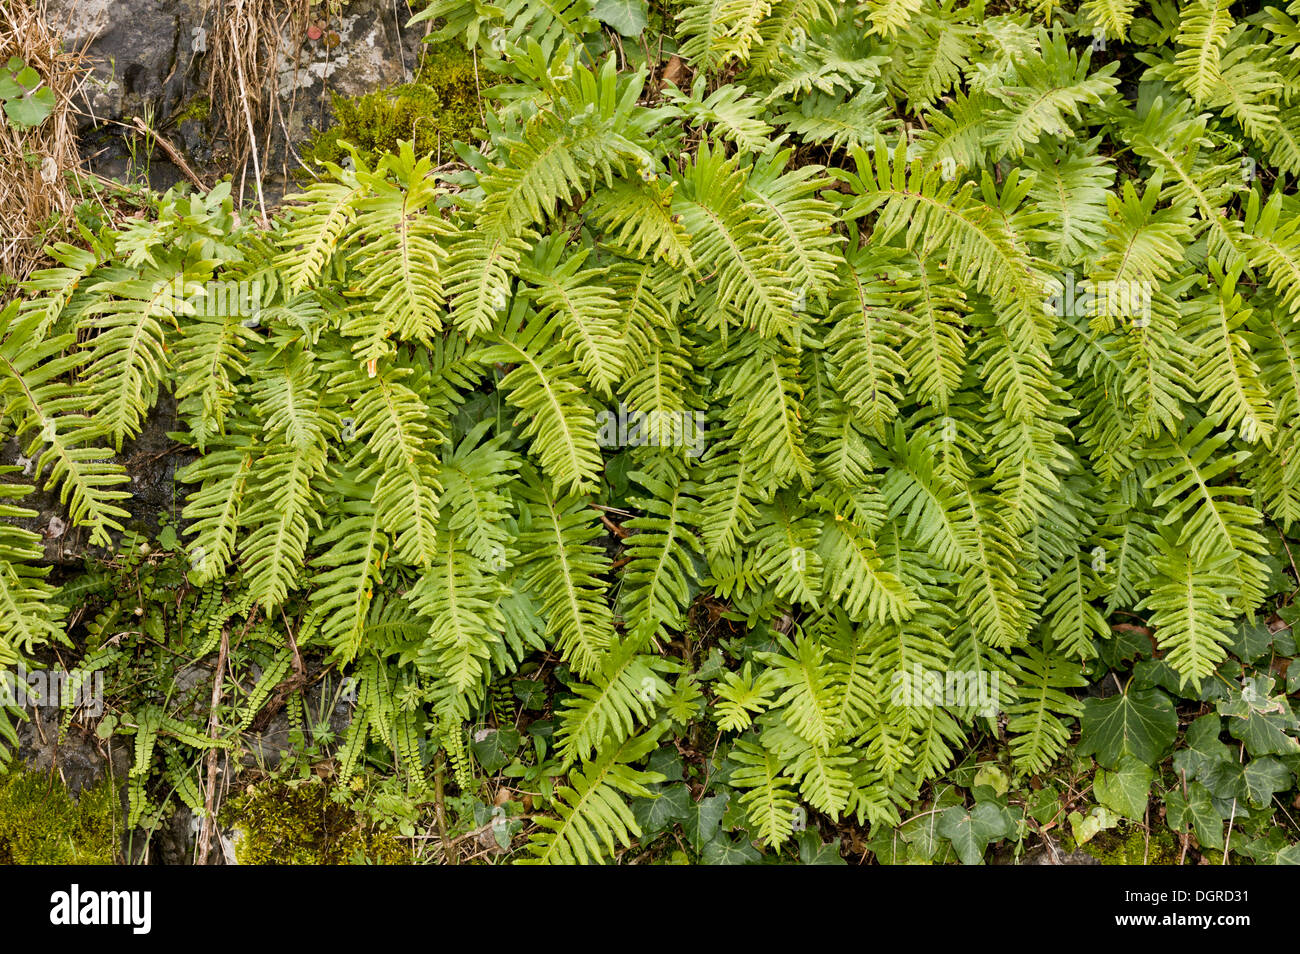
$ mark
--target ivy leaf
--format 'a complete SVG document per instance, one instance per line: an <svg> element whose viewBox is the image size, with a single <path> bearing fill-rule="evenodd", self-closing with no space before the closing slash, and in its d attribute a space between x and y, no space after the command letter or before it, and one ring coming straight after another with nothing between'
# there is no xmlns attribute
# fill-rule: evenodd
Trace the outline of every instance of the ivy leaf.
<svg viewBox="0 0 1300 954"><path fill-rule="evenodd" d="M683 820L683 829L689 841L698 851L715 838L720 831L723 816L730 794L710 796L693 803L689 806Z"/></svg>
<svg viewBox="0 0 1300 954"><path fill-rule="evenodd" d="M624 37L637 37L648 23L648 7L645 0L599 0L591 10L591 15L600 21L614 28Z"/></svg>
<svg viewBox="0 0 1300 954"><path fill-rule="evenodd" d="M1201 776L1201 780L1209 791L1217 798L1228 800L1245 798L1248 793L1244 766L1234 759L1226 759L1214 763Z"/></svg>
<svg viewBox="0 0 1300 954"><path fill-rule="evenodd" d="M1245 743L1247 751L1252 757L1274 754L1289 755L1300 753L1300 741L1296 737L1300 722L1294 715L1284 695L1270 696L1274 681L1270 676L1257 675L1243 680L1242 690L1235 699L1218 702L1217 709L1220 714L1228 717L1228 728L1231 735Z"/></svg>
<svg viewBox="0 0 1300 954"><path fill-rule="evenodd" d="M983 854L989 843L1009 835L1012 827L1010 819L1004 809L992 802L980 802L971 811L957 806L945 810L939 820L938 833L949 839L962 862L969 865L982 864Z"/></svg>
<svg viewBox="0 0 1300 954"><path fill-rule="evenodd" d="M1210 791L1198 781L1188 785L1188 793L1186 797L1176 789L1166 795L1166 819L1171 829L1177 833L1194 830L1198 841L1204 847L1221 846L1223 837L1223 817L1214 806Z"/></svg>
<svg viewBox="0 0 1300 954"><path fill-rule="evenodd" d="M1257 621L1253 622L1243 620L1238 625L1233 637L1233 641L1229 648L1241 661L1248 663L1254 662L1267 654L1274 643L1276 636L1264 622Z"/></svg>
<svg viewBox="0 0 1300 954"><path fill-rule="evenodd" d="M6 100L4 104L4 112L14 124L20 127L30 128L38 126L54 111L56 100L54 92L46 86L15 99Z"/></svg>
<svg viewBox="0 0 1300 954"><path fill-rule="evenodd" d="M521 742L521 734L512 725L495 730L485 730L479 733L471 745L474 756L484 770L490 774L498 771L510 763Z"/></svg>
<svg viewBox="0 0 1300 954"><path fill-rule="evenodd" d="M712 839L706 844L701 855L701 862L708 865L743 865L760 863L762 856L749 842L742 837L734 839L726 835Z"/></svg>
<svg viewBox="0 0 1300 954"><path fill-rule="evenodd" d="M1275 793L1287 790L1290 786L1292 778L1290 770L1279 760L1269 756L1255 758L1245 767L1244 778L1249 800L1257 807L1263 807L1269 804Z"/></svg>
<svg viewBox="0 0 1300 954"><path fill-rule="evenodd" d="M632 803L633 813L645 836L651 836L663 831L676 822L685 822L694 810L689 790L683 782L661 786L655 798L635 798Z"/></svg>
<svg viewBox="0 0 1300 954"><path fill-rule="evenodd" d="M1151 767L1130 755L1124 755L1116 771L1099 770L1094 781L1094 791L1098 801L1103 805L1130 819L1141 820L1146 812L1151 784L1155 773Z"/></svg>
<svg viewBox="0 0 1300 954"><path fill-rule="evenodd" d="M1005 795L1009 788L1010 781L1005 772L995 764L986 764L978 769L974 777L973 787L987 786L992 792L995 797Z"/></svg>
<svg viewBox="0 0 1300 954"><path fill-rule="evenodd" d="M1300 865L1300 843L1289 845L1285 848L1278 851L1271 863L1277 865Z"/></svg>
<svg viewBox="0 0 1300 954"><path fill-rule="evenodd" d="M1073 810L1068 817L1073 835L1077 844L1083 844L1090 840L1103 830L1113 828L1118 824L1119 818L1110 809L1103 805L1096 805L1085 815Z"/></svg>
<svg viewBox="0 0 1300 954"><path fill-rule="evenodd" d="M521 703L524 709L532 711L544 711L546 704L546 692L544 684L538 680L520 678L513 681L512 687L514 695Z"/></svg>
<svg viewBox="0 0 1300 954"><path fill-rule="evenodd" d="M847 865L841 853L839 839L823 843L817 831L813 829L807 829L796 836L799 849L800 862L805 865Z"/></svg>
<svg viewBox="0 0 1300 954"><path fill-rule="evenodd" d="M1185 747L1175 752L1173 760L1174 769L1188 781L1197 778L1203 778L1214 764L1224 761L1236 762L1236 755L1230 747L1221 741L1222 719L1217 715L1210 713L1195 720L1187 730L1185 738Z"/></svg>
<svg viewBox="0 0 1300 954"><path fill-rule="evenodd" d="M1177 716L1169 697L1158 689L1128 691L1105 699L1089 699L1085 701L1082 721L1079 755L1096 754L1098 762L1109 769L1117 767L1120 757L1126 753L1149 765L1157 763L1163 753L1173 743L1177 730Z"/></svg>

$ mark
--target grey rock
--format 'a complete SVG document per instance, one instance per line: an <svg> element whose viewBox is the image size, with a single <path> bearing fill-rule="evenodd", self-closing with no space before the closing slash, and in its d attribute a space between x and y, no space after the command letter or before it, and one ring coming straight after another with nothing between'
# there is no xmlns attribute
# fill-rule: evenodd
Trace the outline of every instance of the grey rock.
<svg viewBox="0 0 1300 954"><path fill-rule="evenodd" d="M47 17L71 49L84 49L90 73L82 92L80 132L91 169L109 178L146 177L153 187L163 189L185 178L160 149L149 150L131 128L137 116L180 150L195 171L212 184L223 172L233 173L238 188L241 171L225 168L225 146L214 117L191 108L208 96L211 40L216 19L229 9L225 0L48 0ZM325 23L320 37L312 39L304 22L282 17L272 72L275 97L269 115L255 116L261 144L269 132L270 153L261 157L267 202L276 202L292 185L298 145L331 122L331 93L353 96L411 79L426 25L405 26L412 13L404 0L352 0ZM245 200L252 201L252 168L244 184Z"/></svg>

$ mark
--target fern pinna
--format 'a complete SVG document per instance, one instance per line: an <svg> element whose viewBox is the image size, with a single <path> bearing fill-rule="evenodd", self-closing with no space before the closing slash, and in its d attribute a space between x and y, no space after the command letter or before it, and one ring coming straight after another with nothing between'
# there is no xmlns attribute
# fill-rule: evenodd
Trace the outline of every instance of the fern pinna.
<svg viewBox="0 0 1300 954"><path fill-rule="evenodd" d="M121 528L124 472L105 459L135 435L160 393L178 396L184 437L201 456L187 471L187 550L194 584L238 573L264 615L312 616L311 641L363 685L341 766L353 772L369 738L389 746L413 787L429 785L433 760L470 786L469 731L503 708L489 688L537 661L568 686L543 753L554 796L527 848L530 861L588 861L611 857L639 835L629 804L663 777L641 765L662 738L709 712L754 834L769 846L788 840L800 810L888 826L978 731L1005 732L1016 768L1039 773L1063 751L1082 708L1076 698L1119 610L1145 620L1177 683L1195 688L1216 674L1235 622L1280 589L1276 533L1300 522L1300 219L1286 177L1300 173L1300 10L1275 7L1240 18L1220 0L1153 6L1086 2L1067 28L1025 11L994 16L946 0L686 3L673 31L690 80L677 85L601 50L589 3L485 5L435 0L418 18L439 19L497 75L480 141L442 168L407 144L378 161L331 165L263 233L235 224L224 186L201 198L169 193L151 217L62 248L0 320L0 374L5 420L35 472L99 543ZM28 534L11 531L0 576L0 660L9 665L60 634ZM687 647L702 639L726 648L726 669L705 679ZM256 291L215 300L214 284Z"/></svg>

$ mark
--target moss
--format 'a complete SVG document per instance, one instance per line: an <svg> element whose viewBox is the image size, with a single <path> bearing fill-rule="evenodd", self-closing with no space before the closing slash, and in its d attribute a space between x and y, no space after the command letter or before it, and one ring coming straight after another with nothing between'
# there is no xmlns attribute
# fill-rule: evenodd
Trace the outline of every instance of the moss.
<svg viewBox="0 0 1300 954"><path fill-rule="evenodd" d="M409 854L395 837L376 829L354 810L335 801L327 785L316 781L293 785L271 781L251 788L228 803L222 814L222 824L236 829L235 847L236 857L240 864L307 865L363 863L400 864L410 862Z"/></svg>
<svg viewBox="0 0 1300 954"><path fill-rule="evenodd" d="M367 164L372 166L380 155L395 150L399 141L414 140L416 155L431 154L444 160L451 156L453 140L469 141L482 118L473 60L463 48L448 44L434 44L427 51L414 82L356 97L332 96L335 124L315 135L303 151L303 161L309 167L320 161L338 162L348 154L341 141L354 145Z"/></svg>
<svg viewBox="0 0 1300 954"><path fill-rule="evenodd" d="M1119 828L1101 832L1079 848L1107 865L1177 865L1180 852L1178 842L1170 831L1162 827L1152 830L1149 837L1140 826L1124 823Z"/></svg>
<svg viewBox="0 0 1300 954"><path fill-rule="evenodd" d="M211 113L212 104L210 98L206 96L197 96L192 99L172 117L172 122L178 124L189 121L202 122L208 119Z"/></svg>
<svg viewBox="0 0 1300 954"><path fill-rule="evenodd" d="M0 864L55 864L106 865L115 863L118 848L116 814L119 804L117 792L110 779L105 778L95 785L83 790L75 801L58 777L35 772L13 772L0 777Z"/></svg>

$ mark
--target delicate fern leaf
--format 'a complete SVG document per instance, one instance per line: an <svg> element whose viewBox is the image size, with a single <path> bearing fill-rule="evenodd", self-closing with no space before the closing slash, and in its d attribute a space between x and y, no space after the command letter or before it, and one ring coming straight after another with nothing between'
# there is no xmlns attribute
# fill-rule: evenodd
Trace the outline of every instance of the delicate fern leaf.
<svg viewBox="0 0 1300 954"><path fill-rule="evenodd" d="M852 788L850 768L856 760L852 747L844 744L833 745L824 749L813 744L784 726L770 728L763 733L763 745L772 747L783 765L786 774L798 781L800 795L815 809L833 817L840 815L847 806Z"/></svg>
<svg viewBox="0 0 1300 954"><path fill-rule="evenodd" d="M1212 675L1226 655L1225 645L1232 641L1231 622L1233 614L1229 600L1239 584L1235 577L1233 553L1207 554L1198 560L1189 547L1171 544L1166 540L1154 562L1158 574L1150 583L1148 594L1138 606L1152 611L1150 621L1165 659L1179 676L1181 686L1190 685L1197 688L1206 677Z"/></svg>
<svg viewBox="0 0 1300 954"><path fill-rule="evenodd" d="M678 15L679 26L678 30L680 55L691 61L696 68L707 73L714 72L734 61L746 62L752 48L763 40L759 30L761 23L771 10L771 4L765 0L695 0L686 5Z"/></svg>
<svg viewBox="0 0 1300 954"><path fill-rule="evenodd" d="M776 848L791 837L799 808L789 779L784 776L782 762L776 754L758 742L742 739L731 749L731 759L740 765L731 774L731 782L738 789L744 790L739 799L741 804L746 807L749 819L758 835L768 847Z"/></svg>
<svg viewBox="0 0 1300 954"><path fill-rule="evenodd" d="M596 671L614 640L613 616L604 597L605 585L599 577L609 566L600 549L589 542L602 534L583 498L558 496L546 485L536 480L525 485L522 492L531 520L531 529L519 533L520 560L529 586L542 600L548 636L553 639L562 656L582 677Z"/></svg>
<svg viewBox="0 0 1300 954"><path fill-rule="evenodd" d="M136 434L147 411L156 402L159 388L169 365L163 325L174 325L176 312L188 312L194 307L186 299L187 284L181 276L159 272L147 277L125 281L101 281L90 290L100 299L84 311L83 330L95 337L89 342L90 352L83 383L98 422L117 450L121 450L123 440Z"/></svg>
<svg viewBox="0 0 1300 954"><path fill-rule="evenodd" d="M244 441L219 448L213 448L178 475L181 480L202 485L189 497L182 515L190 522L187 532L194 535L194 542L188 549L192 578L197 584L202 585L223 575L233 555L250 474L258 451Z"/></svg>
<svg viewBox="0 0 1300 954"><path fill-rule="evenodd" d="M277 269L283 271L289 295L293 296L308 288L322 276L347 236L356 216L356 207L368 191L358 180L356 173L331 163L323 163L330 175L314 184L303 193L290 196L287 200L297 211L280 241L281 253L276 262Z"/></svg>
<svg viewBox="0 0 1300 954"><path fill-rule="evenodd" d="M532 856L527 862L537 864L576 864L597 863L615 852L618 845L628 846L641 832L625 797L655 797L647 786L664 781L663 774L635 769L629 764L644 758L657 744L658 732L652 731L603 748L595 759L570 770L568 784L556 788L554 806L559 819L539 815L535 820L542 830L530 839L527 848Z"/></svg>
<svg viewBox="0 0 1300 954"><path fill-rule="evenodd" d="M416 160L411 142L402 142L399 153L386 157L377 173L361 175L371 194L356 203L355 239L348 262L360 277L355 290L361 297L343 331L354 337L353 354L361 361L373 361L391 352L394 344L389 340L429 342L442 327L440 314L444 299L441 280L442 265L447 255L442 243L452 231L434 206L439 193L431 173L431 157ZM385 174L391 171L397 182L390 182Z"/></svg>
<svg viewBox="0 0 1300 954"><path fill-rule="evenodd" d="M608 286L601 284L606 272L598 268L581 269L590 252L583 250L565 256L565 243L562 237L554 236L542 240L535 249L532 259L520 269L520 276L534 288L530 293L541 316L556 325L558 338L568 345L584 375L599 393L608 394L612 384L623 375L626 346L618 331L619 305Z"/></svg>
<svg viewBox="0 0 1300 954"><path fill-rule="evenodd" d="M884 92L867 85L847 99L842 96L818 91L799 101L798 109L787 109L776 118L787 132L796 135L805 142L820 144L834 151L869 147L877 133L886 126L889 114L884 104Z"/></svg>
<svg viewBox="0 0 1300 954"><path fill-rule="evenodd" d="M966 313L970 310L964 293L945 280L941 264L932 259L915 256L915 267L900 272L895 281L894 305L900 316L902 345L899 356L910 371L908 390L919 399L946 412L950 401L959 388L967 361Z"/></svg>
<svg viewBox="0 0 1300 954"><path fill-rule="evenodd" d="M672 191L646 166L646 178L616 180L611 187L597 190L583 208L595 223L605 230L607 243L623 249L640 258L660 259L674 266L691 267L690 237L671 211Z"/></svg>
<svg viewBox="0 0 1300 954"><path fill-rule="evenodd" d="M1213 419L1207 418L1173 441L1145 450L1142 456L1164 465L1145 480L1147 489L1160 490L1151 507L1164 513L1163 524L1181 527L1176 546L1186 548L1194 567L1216 568L1218 558L1226 556L1234 559L1238 604L1243 611L1252 610L1263 598L1266 569L1259 559L1268 549L1258 528L1262 517L1254 507L1236 501L1251 494L1249 488L1212 482L1250 457L1250 451L1225 451L1232 432L1215 432ZM1189 569L1178 578L1189 578Z"/></svg>
<svg viewBox="0 0 1300 954"><path fill-rule="evenodd" d="M854 151L856 174L843 174L857 198L849 202L845 215L856 218L876 212L875 241L886 241L902 233L908 248L942 246L947 249L956 279L969 283L1005 306L1007 324L1014 340L1022 346L1046 342L1050 322L1044 321L1041 274L1002 212L972 197L973 184L945 181L937 169L926 171L919 160L908 166L906 142L901 141L891 154L879 137L874 150L875 163L862 151Z"/></svg>
<svg viewBox="0 0 1300 954"><path fill-rule="evenodd" d="M1176 43L1181 48L1174 58L1183 86L1199 102L1208 98L1221 78L1220 61L1227 36L1234 23L1230 12L1231 0L1193 0L1182 7Z"/></svg>
<svg viewBox="0 0 1300 954"><path fill-rule="evenodd" d="M1241 333L1250 318L1250 311L1235 288L1239 272L1225 276L1212 260L1211 271L1218 288L1188 303L1189 326L1186 333L1191 337L1193 350L1201 356L1196 376L1202 399L1208 406L1209 413L1223 425L1235 429L1244 441L1270 444L1275 430L1275 412L1260 376L1260 369L1251 356L1249 338Z"/></svg>
<svg viewBox="0 0 1300 954"><path fill-rule="evenodd" d="M23 290L27 296L20 306L24 318L31 311L39 311L40 319L32 325L34 340L44 339L55 331L56 325L79 288L84 288L88 278L103 262L103 251L97 247L90 251L62 242L55 242L45 248L48 257L59 263L56 267L36 269L23 284Z"/></svg>
<svg viewBox="0 0 1300 954"><path fill-rule="evenodd" d="M241 308L230 306L229 295L224 307L211 307L203 301L182 328L175 345L175 374L178 411L185 416L200 453L204 452L209 442L224 434L227 419L238 397L237 383L247 368L246 353L258 337L248 326L249 316L241 314Z"/></svg>
<svg viewBox="0 0 1300 954"><path fill-rule="evenodd" d="M1093 640L1107 638L1110 633L1103 616L1092 601L1099 595L1100 586L1089 562L1084 559L1084 554L1076 552L1044 583L1045 596L1043 613L1045 629L1058 651L1072 658L1085 661L1096 656Z"/></svg>
<svg viewBox="0 0 1300 954"><path fill-rule="evenodd" d="M833 205L815 195L832 184L817 166L806 165L784 173L793 151L784 150L756 160L747 181L744 195L761 226L764 235L784 256L781 270L798 289L793 306L797 309L806 308L812 299L826 307L828 289L835 283L838 260L837 247L843 240L833 232Z"/></svg>
<svg viewBox="0 0 1300 954"><path fill-rule="evenodd" d="M1080 7L1080 13L1087 23L1092 24L1096 31L1094 35L1107 39L1125 39L1127 30L1133 19L1133 15L1137 5L1137 0L1086 0Z"/></svg>
<svg viewBox="0 0 1300 954"><path fill-rule="evenodd" d="M897 415L902 396L900 382L907 377L907 366L896 348L907 316L894 306L893 286L877 275L888 261L866 246L848 253L840 267L840 279L832 293L833 303L829 317L834 324L825 341L835 373L835 386L866 431L881 439Z"/></svg>
<svg viewBox="0 0 1300 954"><path fill-rule="evenodd" d="M456 328L470 338L484 334L496 324L499 315L507 309L511 299L513 277L517 271L521 257L534 233L526 229L521 235L492 236L470 228L462 231L451 241L444 282L452 298L451 315Z"/></svg>
<svg viewBox="0 0 1300 954"><path fill-rule="evenodd" d="M471 428L454 450L443 458L441 472L444 491L439 503L439 510L447 515L448 528L464 537L470 553L491 568L504 569L511 535L506 522L513 516L514 504L509 488L521 466L518 457L504 447L508 441L504 435L483 440L493 422L483 421Z"/></svg>
<svg viewBox="0 0 1300 954"><path fill-rule="evenodd" d="M766 670L757 676L753 675L753 662L746 662L742 671L725 671L717 688L717 698L713 706L719 731L743 731L749 728L753 721L754 715L763 712L767 707L774 689Z"/></svg>
<svg viewBox="0 0 1300 954"><path fill-rule="evenodd" d="M33 532L0 521L0 627L0 666L6 669L28 659L40 648L66 642L61 621L64 607L54 600L55 588L45 582L51 567L34 565L45 556L41 537ZM19 484L0 483L0 515L5 521L34 518L37 512L12 503L31 492L31 487ZM17 468L7 467L0 470L8 474Z"/></svg>
<svg viewBox="0 0 1300 954"><path fill-rule="evenodd" d="M628 640L609 652L599 671L592 676L590 684L576 683L571 687L576 696L564 703L558 712L557 752L567 768L580 759L590 759L602 746L618 745L654 718L660 703L672 690L662 676L674 668L672 661L656 656L639 654L634 641Z"/></svg>
<svg viewBox="0 0 1300 954"><path fill-rule="evenodd" d="M968 69L974 46L975 32L970 26L941 17L920 16L910 28L899 36L888 77L891 87L906 99L911 112L918 113L961 84L963 70Z"/></svg>
<svg viewBox="0 0 1300 954"><path fill-rule="evenodd" d="M253 459L248 479L254 486L267 488L264 495L246 495L240 514L240 524L250 530L241 547L244 574L251 597L268 612L281 605L297 583L308 543L309 523L320 523L319 497L310 483L323 467L323 454L281 444L267 446Z"/></svg>
<svg viewBox="0 0 1300 954"><path fill-rule="evenodd" d="M1074 127L1080 124L1082 107L1100 103L1119 82L1113 76L1119 66L1114 61L1090 73L1090 51L1085 49L1081 57L1071 45L1063 32L1049 37L1044 36L1039 56L1022 60L1016 64L1017 83L994 88L989 91L1003 104L1003 110L990 121L987 143L993 148L993 158L1019 157L1044 134L1064 138L1072 136Z"/></svg>
<svg viewBox="0 0 1300 954"><path fill-rule="evenodd" d="M826 753L842 728L837 721L838 710L835 688L829 669L824 662L827 649L802 632L793 641L787 636L778 636L777 641L783 653L759 653L759 659L768 664L771 684L780 693L772 705L773 710L782 710L785 721L793 732L808 744Z"/></svg>
<svg viewBox="0 0 1300 954"><path fill-rule="evenodd" d="M382 581L382 571L390 549L390 542L382 527L379 515L370 502L374 488L363 486L342 486L347 496L336 505L341 518L332 523L314 543L330 548L313 560L316 587L311 596L312 606L321 617L320 636L332 649L332 657L347 664L359 656L366 638L369 613L376 591Z"/></svg>
<svg viewBox="0 0 1300 954"><path fill-rule="evenodd" d="M645 514L624 522L624 528L634 532L626 540L629 562L623 574L622 610L630 641L639 646L664 633L664 627L681 629L682 615L692 596L692 587L696 582L695 561L700 555L700 547L695 535L700 519L696 487L687 482L669 485L646 474L634 473L628 476L650 492L650 496L633 498L630 502Z"/></svg>
<svg viewBox="0 0 1300 954"><path fill-rule="evenodd" d="M666 99L693 125L710 125L716 134L734 143L743 151L762 153L771 143L772 127L760 118L764 104L761 99L746 96L746 87L742 85L723 85L706 97L706 74L698 73L688 95L670 85L664 91Z"/></svg>
<svg viewBox="0 0 1300 954"><path fill-rule="evenodd" d="M728 363L719 384L729 401L725 416L734 433L746 435L739 452L749 465L754 480L767 494L798 479L805 486L810 484L813 466L806 453L804 436L799 423L803 416L801 400L803 390L796 359L790 348L778 342L750 335L736 340L727 354Z"/></svg>
<svg viewBox="0 0 1300 954"><path fill-rule="evenodd" d="M893 38L907 29L914 15L918 13L924 5L924 0L866 0L864 6L869 26L868 33Z"/></svg>
<svg viewBox="0 0 1300 954"><path fill-rule="evenodd" d="M442 490L438 477L438 462L433 449L442 443L443 435L430 426L430 408L420 395L433 384L424 379L419 368L397 363L380 365L372 378L348 362L345 373L341 368L336 390L351 397L351 418L343 423L355 438L364 438L365 443L346 465L357 470L359 481L375 481L373 502L385 530L393 540L395 555L410 565L424 567L431 565L437 551L438 499Z"/></svg>
<svg viewBox="0 0 1300 954"><path fill-rule="evenodd" d="M558 486L577 491L594 488L603 465L596 437L597 431L594 412L583 397L584 390L577 380L577 370L564 346L551 340L549 329L541 322L534 322L533 327L512 338L500 337L479 355L482 363L498 363L512 367L499 384L519 412L514 422L524 425L520 433L531 441L531 449L546 473Z"/></svg>
<svg viewBox="0 0 1300 954"><path fill-rule="evenodd" d="M1252 190L1247 203L1244 225L1252 244L1250 267L1262 269L1267 277L1269 286L1276 294L1294 321L1300 314L1300 220L1294 215L1283 215L1283 194L1277 190L1265 203L1258 192Z"/></svg>
<svg viewBox="0 0 1300 954"><path fill-rule="evenodd" d="M818 546L826 574L828 599L839 601L852 619L882 623L889 621L897 623L910 616L918 607L918 601L905 584L887 568L878 553L875 543L865 529L840 514L835 514L835 519L826 521Z"/></svg>
<svg viewBox="0 0 1300 954"><path fill-rule="evenodd" d="M692 254L698 268L713 275L712 293L717 304L716 311L706 319L709 328L722 325L731 313L744 325L758 330L765 338L789 331L794 322L793 309L797 293L791 289L783 269L789 253L770 238L745 195L748 178L735 159L728 159L724 151L702 144L674 198L674 208L692 239Z"/></svg>
<svg viewBox="0 0 1300 954"><path fill-rule="evenodd" d="M1065 690L1080 689L1087 684L1078 662L1048 655L1032 645L1015 659L1018 664L1016 701L1007 707L1007 731L1012 734L1010 746L1015 765L1026 772L1043 773L1064 749L1072 734L1066 720L1081 718L1083 708L1080 702Z"/></svg>
<svg viewBox="0 0 1300 954"><path fill-rule="evenodd" d="M120 465L106 461L112 452L96 445L105 435L98 422L84 415L85 397L61 378L83 364L85 353L71 353L76 339L70 333L42 342L30 336L44 317L37 311L20 316L16 301L0 311L0 387L5 418L14 423L14 436L26 457L35 461L34 474L44 475L43 486L48 489L61 486L60 497L74 524L90 528L89 542L94 546L110 546L110 531L123 529L121 521L131 515L117 503L132 496L126 491L113 489L129 479Z"/></svg>
<svg viewBox="0 0 1300 954"><path fill-rule="evenodd" d="M753 529L757 516L754 499L761 493L754 479L753 469L729 441L708 457L703 473L703 486L714 488L704 497L701 512L701 530L710 556L724 556L735 552L738 545Z"/></svg>
<svg viewBox="0 0 1300 954"><path fill-rule="evenodd" d="M1063 264L1078 264L1090 257L1105 235L1109 189L1115 178L1114 167L1104 158L1093 153L1094 141L1061 154L1057 149L1033 149L1026 156L1026 166L1036 173L1029 194L1036 207L1050 216L1045 226L1046 240L1056 262Z"/></svg>
<svg viewBox="0 0 1300 954"><path fill-rule="evenodd" d="M477 211L476 225L492 240L518 236L531 227L545 221L566 200L587 194L593 181L610 182L630 164L645 164L648 153L637 143L631 117L644 82L644 73L619 78L616 59L610 56L596 73L577 63L554 103L556 109L538 112L525 124L521 136L502 138L503 164L493 164L479 180L485 195Z"/></svg>
<svg viewBox="0 0 1300 954"><path fill-rule="evenodd" d="M427 641L419 649L418 661L422 671L438 682L439 710L444 713L453 712L460 718L469 718L470 711L481 699L481 685L494 645L499 642L504 622L496 603L502 589L491 568L469 554L466 541L450 529L440 534L436 560L407 595L414 609L431 620Z"/></svg>

